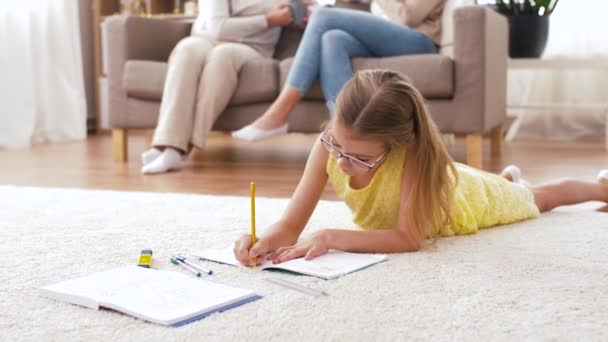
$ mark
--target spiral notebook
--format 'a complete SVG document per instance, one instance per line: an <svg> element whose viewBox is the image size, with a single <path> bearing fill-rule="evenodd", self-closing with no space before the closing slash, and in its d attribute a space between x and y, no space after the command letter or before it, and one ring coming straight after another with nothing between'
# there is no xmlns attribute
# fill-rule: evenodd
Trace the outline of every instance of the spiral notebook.
<svg viewBox="0 0 608 342"><path fill-rule="evenodd" d="M250 290L228 286L195 278L176 272L155 270L134 266L127 266L121 268L95 273L91 275L46 286L40 289L41 295L53 299L94 309L111 309L147 321L167 326L180 326L206 317L214 313L224 311L260 298L262 297Z"/></svg>
<svg viewBox="0 0 608 342"><path fill-rule="evenodd" d="M264 270L283 270L316 277L324 279L333 279L368 267L386 260L386 255L380 254L370 254L352 253L332 250L326 254L320 256L308 261L303 258L295 259L278 264L274 264L270 261L266 260L258 267ZM193 254L201 259L237 266L244 267L235 257L232 246L220 249L204 249Z"/></svg>

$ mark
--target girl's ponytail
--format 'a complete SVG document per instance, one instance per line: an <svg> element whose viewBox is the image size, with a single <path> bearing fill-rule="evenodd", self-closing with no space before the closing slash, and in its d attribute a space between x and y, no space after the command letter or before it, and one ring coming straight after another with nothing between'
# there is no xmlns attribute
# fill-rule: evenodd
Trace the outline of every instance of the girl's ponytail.
<svg viewBox="0 0 608 342"><path fill-rule="evenodd" d="M415 141L415 155L412 162L416 163L415 172L415 181L412 186L406 210L408 211L412 226L420 229L419 233L434 238L438 237L442 228L450 223L454 189L457 179L457 173L451 157L444 144L440 133L427 110L423 97L418 90L408 84L407 93L413 104L413 113ZM452 174L454 179L449 178Z"/></svg>

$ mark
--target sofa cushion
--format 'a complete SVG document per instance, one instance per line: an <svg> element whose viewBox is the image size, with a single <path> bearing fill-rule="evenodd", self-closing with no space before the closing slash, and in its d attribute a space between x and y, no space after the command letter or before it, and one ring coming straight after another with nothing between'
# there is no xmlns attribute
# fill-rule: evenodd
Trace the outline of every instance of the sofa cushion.
<svg viewBox="0 0 608 342"><path fill-rule="evenodd" d="M357 71L371 69L386 69L400 72L408 76L413 84L422 94L425 98L449 98L453 96L454 90L454 75L453 60L447 56L436 54L428 54L424 55L416 55L400 56L380 58L357 58L353 60L353 69Z"/></svg>
<svg viewBox="0 0 608 342"><path fill-rule="evenodd" d="M454 89L453 60L447 56L436 54L425 54L423 55L413 55L377 58L357 58L353 59L353 70L357 71L371 69L387 69L400 72L408 76L412 82L426 98L449 98L453 96ZM294 58L290 58L281 62L279 68L280 72L281 88L284 84ZM315 81L310 91L306 94L305 99L316 100L323 100L323 96L319 82Z"/></svg>
<svg viewBox="0 0 608 342"><path fill-rule="evenodd" d="M278 95L279 88L278 81L278 61L270 59L258 59L246 63L242 68L239 74L239 82L235 93L230 102L231 105L237 105L273 101ZM160 101L162 95L167 72L168 64L164 62L147 61L139 60L130 60L125 63L123 78L123 85L128 97L145 100Z"/></svg>
<svg viewBox="0 0 608 342"><path fill-rule="evenodd" d="M273 59L258 59L250 61L243 66L239 73L239 82L235 93L230 102L231 105L238 105L265 102L273 101L277 97L280 90L279 86L278 61Z"/></svg>

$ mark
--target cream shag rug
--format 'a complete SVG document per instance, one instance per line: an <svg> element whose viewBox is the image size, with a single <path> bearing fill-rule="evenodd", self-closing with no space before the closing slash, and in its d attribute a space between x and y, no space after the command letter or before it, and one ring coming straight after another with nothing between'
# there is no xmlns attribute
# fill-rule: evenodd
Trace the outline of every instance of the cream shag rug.
<svg viewBox="0 0 608 342"><path fill-rule="evenodd" d="M587 210L548 213L535 220L485 230L475 235L441 239L435 247L420 252L390 256L388 261L359 272L329 281L309 277L238 269L230 266L208 264L218 273L210 279L221 283L254 289L264 295L263 299L179 328L167 328L108 311L97 311L43 298L37 291L40 286L137 262L140 249L153 248L155 268L185 272L167 261L172 253L190 253L204 247L224 247L249 228L248 198L197 195L75 190L0 186L0 341L175 341L234 340L238 341L297 340L450 340L608 340L608 215ZM313 230L322 227L352 227L348 211L341 202L324 202L319 204L308 229ZM279 217L288 200L259 198L256 203L259 227L264 227ZM263 281L268 276L285 278L329 293L329 298L316 299Z"/></svg>

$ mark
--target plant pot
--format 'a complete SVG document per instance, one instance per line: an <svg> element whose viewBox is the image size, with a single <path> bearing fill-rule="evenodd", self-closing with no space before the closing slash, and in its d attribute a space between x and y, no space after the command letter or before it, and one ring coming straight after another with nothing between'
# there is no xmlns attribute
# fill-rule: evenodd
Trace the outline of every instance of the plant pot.
<svg viewBox="0 0 608 342"><path fill-rule="evenodd" d="M549 16L518 15L514 16L509 16L509 54L511 58L537 58L541 56L545 48L548 37L549 29Z"/></svg>

